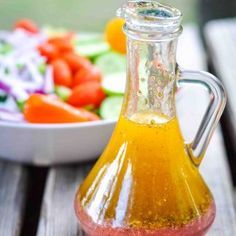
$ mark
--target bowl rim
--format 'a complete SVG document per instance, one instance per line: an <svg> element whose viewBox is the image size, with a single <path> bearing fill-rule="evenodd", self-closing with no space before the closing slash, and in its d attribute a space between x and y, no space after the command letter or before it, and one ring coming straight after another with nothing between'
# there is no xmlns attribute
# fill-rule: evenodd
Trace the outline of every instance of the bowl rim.
<svg viewBox="0 0 236 236"><path fill-rule="evenodd" d="M75 123L47 123L43 124L35 123L21 123L5 121L0 121L0 128L5 127L3 128L8 128L27 129L44 129L52 130L65 129L84 128L89 128L94 127L107 125L111 125L116 123L117 119L106 119L108 120L103 120Z"/></svg>

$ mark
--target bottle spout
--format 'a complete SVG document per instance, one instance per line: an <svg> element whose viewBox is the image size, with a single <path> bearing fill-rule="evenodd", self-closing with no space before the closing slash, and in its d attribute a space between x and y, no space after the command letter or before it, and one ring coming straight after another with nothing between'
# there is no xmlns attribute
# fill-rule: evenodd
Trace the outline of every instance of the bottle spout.
<svg viewBox="0 0 236 236"><path fill-rule="evenodd" d="M182 13L178 9L168 5L164 5L155 1L149 0L145 1L130 0L123 5L117 12L118 16L125 19L126 23L126 27L128 30L139 31L145 33L150 33L148 32L156 33L160 32L173 33L173 32L177 33L181 33L182 29L181 24L182 17Z"/></svg>

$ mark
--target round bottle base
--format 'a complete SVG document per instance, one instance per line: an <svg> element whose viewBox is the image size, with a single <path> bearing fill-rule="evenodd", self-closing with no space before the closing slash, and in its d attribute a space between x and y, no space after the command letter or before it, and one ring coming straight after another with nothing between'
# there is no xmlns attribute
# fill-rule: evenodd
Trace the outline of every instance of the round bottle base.
<svg viewBox="0 0 236 236"><path fill-rule="evenodd" d="M155 230L150 230L135 228L119 227L115 228L110 225L100 225L93 222L89 216L85 213L81 207L76 206L76 213L79 219L82 228L88 236L204 236L214 221L216 209L214 203L212 203L207 212L203 215L197 219L187 224L182 227L170 228L163 228Z"/></svg>

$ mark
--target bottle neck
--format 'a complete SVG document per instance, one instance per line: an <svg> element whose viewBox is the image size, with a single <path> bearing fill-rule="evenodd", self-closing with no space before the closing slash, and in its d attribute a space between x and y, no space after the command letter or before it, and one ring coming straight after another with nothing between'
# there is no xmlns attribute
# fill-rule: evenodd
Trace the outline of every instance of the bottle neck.
<svg viewBox="0 0 236 236"><path fill-rule="evenodd" d="M127 118L131 118L135 113L146 112L154 113L160 116L165 116L169 120L175 116L175 101L174 97L176 85L177 70L176 59L177 38L173 38L168 40L150 41L144 41L128 36L127 45L127 77L126 94L123 109L123 113Z"/></svg>

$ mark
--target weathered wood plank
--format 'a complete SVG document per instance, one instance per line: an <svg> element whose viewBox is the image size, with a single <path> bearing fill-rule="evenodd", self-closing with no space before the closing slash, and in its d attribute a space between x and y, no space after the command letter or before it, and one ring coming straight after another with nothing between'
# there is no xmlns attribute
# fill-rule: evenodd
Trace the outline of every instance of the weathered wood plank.
<svg viewBox="0 0 236 236"><path fill-rule="evenodd" d="M22 226L23 220L24 204L25 206L27 172L25 168L15 164L4 162L0 162L0 235L9 236L15 236L20 235L20 231Z"/></svg>
<svg viewBox="0 0 236 236"><path fill-rule="evenodd" d="M236 38L236 17L235 19L219 20L213 21L207 24L205 30L205 36L207 44L214 67L217 73L223 81L228 93L228 102L230 106L232 113L231 115L233 120L236 121L236 95L235 91L236 83L236 69L235 65L236 57L236 46L235 42ZM236 125L235 121L233 125Z"/></svg>
<svg viewBox="0 0 236 236"><path fill-rule="evenodd" d="M213 226L208 235L211 236L223 235L226 236L236 235L236 221L234 205L233 200L233 194L231 181L229 173L229 169L227 165L225 153L222 136L220 133L221 129L218 129L216 134L213 138L212 143L209 148L208 153L205 157L209 159L201 166L203 175L211 190L214 196L216 203L217 209L217 213L215 221ZM208 166L211 165L211 168Z"/></svg>
<svg viewBox="0 0 236 236"><path fill-rule="evenodd" d="M53 236L55 235L60 236L74 236L72 235L84 236L77 222L74 211L74 207L73 203L75 195L76 190L90 169L91 163L86 165L81 165L78 167L62 167L52 168L48 177L42 208L41 213L41 218L39 224L37 235L40 236L42 235Z"/></svg>
<svg viewBox="0 0 236 236"><path fill-rule="evenodd" d="M43 202L40 221L38 229L38 236L50 236L55 235L59 236L70 235L83 235L80 229L75 216L73 206L73 202L76 189L81 182L87 171L84 165L80 165L80 167L56 167L51 169L47 182L47 186ZM215 197L217 208L217 216L215 222L208 235L211 236L229 236L236 235L235 225L234 227L235 218L232 200L232 191L228 174L228 168L225 160L226 156L224 148L220 129L218 129L214 136L204 161L202 165L201 170ZM184 134L188 139L192 137L195 132L207 105L206 94L196 95L197 89L190 87L182 97L184 102L178 106L178 111ZM182 43L182 49L179 50L179 56L183 55L188 56L186 52L182 53L182 50L194 50L194 48L186 47L185 43ZM194 29L187 32L193 32L188 36L189 40L198 40L196 37L196 30ZM204 67L204 63L200 60L196 65L195 69L199 69L200 67ZM194 57L195 53L191 53L190 60L195 60L199 57ZM181 63L181 65L190 68L189 64ZM183 96L189 96L189 98L185 97Z"/></svg>
<svg viewBox="0 0 236 236"><path fill-rule="evenodd" d="M235 91L236 85L236 68L235 64L236 60L236 18L233 19L217 20L210 22L206 25L204 33L207 45L209 51L210 61L212 62L215 71L219 77L223 82L227 91L228 97L228 102L225 113L223 121L224 128L227 139L227 142L230 155L229 160L233 178L236 185L236 148L235 144L236 140L236 95Z"/></svg>

